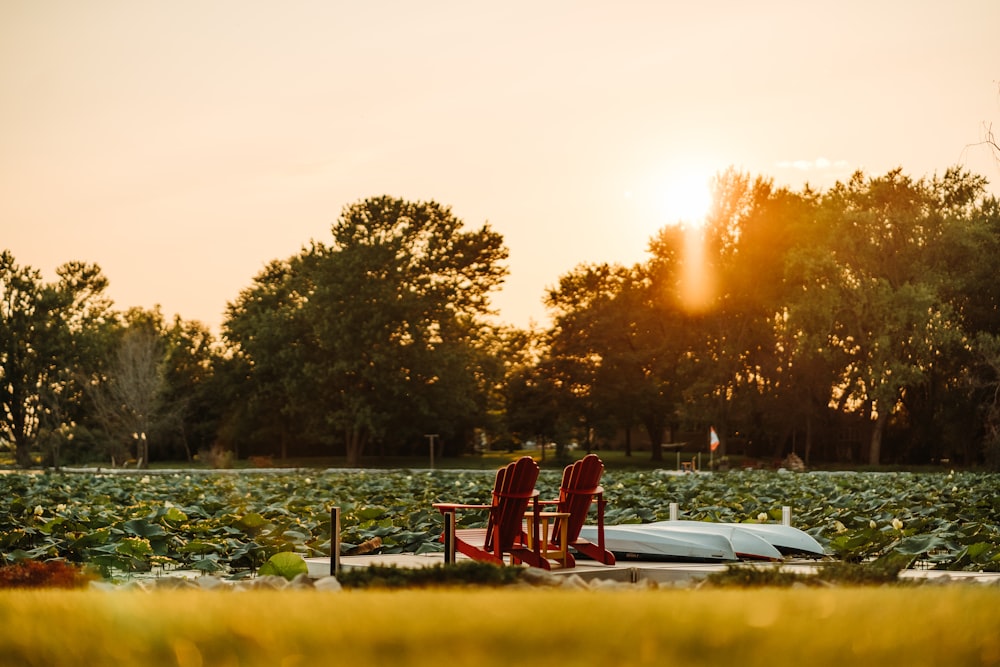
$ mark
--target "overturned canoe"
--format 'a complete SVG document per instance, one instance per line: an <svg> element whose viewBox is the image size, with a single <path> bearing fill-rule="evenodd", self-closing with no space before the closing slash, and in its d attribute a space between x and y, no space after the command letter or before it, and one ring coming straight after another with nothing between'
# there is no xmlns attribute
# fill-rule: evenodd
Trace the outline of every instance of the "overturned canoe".
<svg viewBox="0 0 1000 667"><path fill-rule="evenodd" d="M724 535L693 531L674 531L653 527L649 524L629 524L604 527L605 548L613 553L618 560L723 562L739 560L731 541ZM596 526L583 526L580 533L581 537L595 543L598 539Z"/></svg>
<svg viewBox="0 0 1000 667"><path fill-rule="evenodd" d="M777 549L782 555L791 556L821 557L826 554L822 545L808 533L788 525L768 523L715 523L699 521L660 521L648 525L685 525L703 529L707 526L723 526L734 527L743 533L749 533L759 537Z"/></svg>
<svg viewBox="0 0 1000 667"><path fill-rule="evenodd" d="M630 524L605 527L605 547L621 560L694 561L780 560L787 555L803 555L817 557L824 555L823 547L806 533L793 527L774 524L717 523L696 521L663 521L647 524ZM593 542L597 540L597 527L584 525L580 536Z"/></svg>
<svg viewBox="0 0 1000 667"><path fill-rule="evenodd" d="M781 560L783 556L777 548L765 539L749 531L743 530L739 524L730 524L688 521L666 521L649 524L650 529L672 533L687 533L714 534L723 536L729 540L737 557L742 560Z"/></svg>

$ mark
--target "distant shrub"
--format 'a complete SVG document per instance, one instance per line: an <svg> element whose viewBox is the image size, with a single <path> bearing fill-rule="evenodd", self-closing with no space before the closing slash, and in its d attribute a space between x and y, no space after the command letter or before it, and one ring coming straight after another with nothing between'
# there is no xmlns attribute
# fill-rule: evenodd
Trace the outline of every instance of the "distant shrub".
<svg viewBox="0 0 1000 667"><path fill-rule="evenodd" d="M436 565L428 567L407 569L390 566L373 566L342 571L337 578L345 588L374 588L383 589L477 586L499 587L517 583L520 579L524 568L514 567L504 567L477 561L464 561L451 565Z"/></svg>
<svg viewBox="0 0 1000 667"><path fill-rule="evenodd" d="M730 564L725 571L712 573L705 578L705 585L712 587L776 587L837 585L848 586L868 586L875 585L915 583L899 579L899 575L913 557L907 558L885 558L863 563L854 563L838 561L820 564L814 573L799 573L785 570L779 567L760 567L741 564Z"/></svg>
<svg viewBox="0 0 1000 667"><path fill-rule="evenodd" d="M228 469L233 467L234 453L215 443L210 449L201 449L195 458L201 462L214 469Z"/></svg>
<svg viewBox="0 0 1000 667"><path fill-rule="evenodd" d="M60 560L48 561L23 560L9 565L0 566L0 589L19 588L78 588L86 586L94 577L75 565Z"/></svg>

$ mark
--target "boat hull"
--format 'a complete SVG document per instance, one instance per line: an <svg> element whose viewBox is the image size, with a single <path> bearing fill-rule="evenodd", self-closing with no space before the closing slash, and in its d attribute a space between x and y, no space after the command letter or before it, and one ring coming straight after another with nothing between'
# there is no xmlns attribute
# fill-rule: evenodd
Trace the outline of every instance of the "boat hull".
<svg viewBox="0 0 1000 667"><path fill-rule="evenodd" d="M726 562L741 560L755 560L778 561L789 555L820 557L824 555L823 547L806 533L793 527L775 524L750 524L689 521L663 521L646 524L627 524L604 527L605 546L620 561L671 561ZM583 526L580 536L589 541L597 543L597 526Z"/></svg>
<svg viewBox="0 0 1000 667"><path fill-rule="evenodd" d="M690 531L672 531L655 528L649 528L650 524L630 524L604 527L605 548L613 553L618 561L660 561L731 562L739 559L730 540L723 535ZM597 543L597 526L583 526L579 535L589 541Z"/></svg>
<svg viewBox="0 0 1000 667"><path fill-rule="evenodd" d="M824 547L809 534L799 529L782 524L764 523L714 523L698 521L660 521L648 525L655 526L683 525L701 528L708 526L724 526L733 527L742 532L752 534L762 539L773 546L784 556L823 557L826 553Z"/></svg>

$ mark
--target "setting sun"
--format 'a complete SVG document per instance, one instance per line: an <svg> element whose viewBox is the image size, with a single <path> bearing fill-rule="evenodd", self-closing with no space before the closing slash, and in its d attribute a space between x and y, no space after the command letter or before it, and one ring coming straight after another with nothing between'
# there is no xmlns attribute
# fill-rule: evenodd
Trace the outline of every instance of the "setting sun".
<svg viewBox="0 0 1000 667"><path fill-rule="evenodd" d="M658 193L657 207L664 224L678 224L699 226L703 224L713 201L710 186L711 177L700 171L691 171L675 175L662 185Z"/></svg>

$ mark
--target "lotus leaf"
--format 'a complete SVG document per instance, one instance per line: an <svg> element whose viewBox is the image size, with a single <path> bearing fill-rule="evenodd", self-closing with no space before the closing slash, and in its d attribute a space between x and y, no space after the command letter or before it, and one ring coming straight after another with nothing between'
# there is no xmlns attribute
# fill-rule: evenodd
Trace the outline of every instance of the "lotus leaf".
<svg viewBox="0 0 1000 667"><path fill-rule="evenodd" d="M308 573L308 568L302 556L298 554L289 552L280 552L270 557L259 569L258 574L265 575L281 576L289 580L293 579L300 574Z"/></svg>

